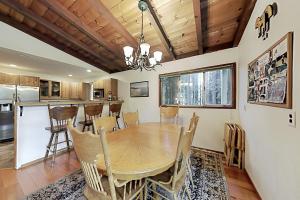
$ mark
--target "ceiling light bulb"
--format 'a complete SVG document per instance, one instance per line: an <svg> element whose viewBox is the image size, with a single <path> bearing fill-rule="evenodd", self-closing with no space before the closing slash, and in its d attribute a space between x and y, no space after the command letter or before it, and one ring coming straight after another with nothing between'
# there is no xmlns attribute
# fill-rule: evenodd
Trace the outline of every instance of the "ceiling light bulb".
<svg viewBox="0 0 300 200"><path fill-rule="evenodd" d="M67 75L70 77L72 77L72 74Z"/></svg>
<svg viewBox="0 0 300 200"><path fill-rule="evenodd" d="M18 66L14 64L9 64L9 66L14 67Z"/></svg>
<svg viewBox="0 0 300 200"><path fill-rule="evenodd" d="M141 53L142 55L147 56L149 54L150 46L148 43L143 43L140 45Z"/></svg>
<svg viewBox="0 0 300 200"><path fill-rule="evenodd" d="M162 52L160 51L155 51L154 53L154 57L157 62L160 62L162 58Z"/></svg>
<svg viewBox="0 0 300 200"><path fill-rule="evenodd" d="M93 72L89 69L85 70L90 73L91 72Z"/></svg>
<svg viewBox="0 0 300 200"><path fill-rule="evenodd" d="M130 57L132 56L133 52L133 48L129 46L124 46L126 47L123 47L125 57L129 58Z"/></svg>
<svg viewBox="0 0 300 200"><path fill-rule="evenodd" d="M149 59L150 65L153 66L157 63L156 62L155 57L154 59L153 57Z"/></svg>

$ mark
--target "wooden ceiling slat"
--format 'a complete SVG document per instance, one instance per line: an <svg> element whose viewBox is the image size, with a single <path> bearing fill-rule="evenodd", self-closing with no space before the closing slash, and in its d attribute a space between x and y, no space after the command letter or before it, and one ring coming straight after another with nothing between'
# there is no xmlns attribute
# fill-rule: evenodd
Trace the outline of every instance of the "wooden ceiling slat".
<svg viewBox="0 0 300 200"><path fill-rule="evenodd" d="M14 0L2 0L3 3L15 10L16 10L21 13L27 17L28 17L40 24L51 30L57 34L61 37L79 47L83 49L87 52L91 54L104 63L107 63L104 58L99 55L89 48L88 46L81 42L76 40L71 36L66 33L55 25L50 23L48 23L48 21L35 13L27 8L21 5L18 1ZM103 70L106 71L110 71L110 67L103 67Z"/></svg>
<svg viewBox="0 0 300 200"><path fill-rule="evenodd" d="M202 21L201 12L201 8L200 4L201 0L193 0L194 13L195 19L196 28L197 36L198 48L199 54L203 54L203 43L202 26Z"/></svg>
<svg viewBox="0 0 300 200"><path fill-rule="evenodd" d="M121 54L120 47L115 46L107 42L105 39L86 24L82 23L80 19L63 6L58 4L56 1L44 0L39 0L46 5L57 14L73 25L83 33L87 35L95 41L106 48L110 53L114 54L117 58L121 58Z"/></svg>
<svg viewBox="0 0 300 200"><path fill-rule="evenodd" d="M246 1L246 7L245 7L242 15L240 20L239 27L237 29L236 34L234 38L233 46L235 47L238 46L239 43L241 39L247 25L252 13L254 8L257 1L258 0L248 0L250 1Z"/></svg>
<svg viewBox="0 0 300 200"><path fill-rule="evenodd" d="M84 61L100 69L106 69L105 72L112 73L116 71L109 69L104 68L106 67L96 61L98 59L90 59L86 57L83 57L82 54L80 54L78 50L74 50L71 48L69 48L65 45L63 45L54 40L50 37L46 35L41 34L37 31L22 23L19 23L14 20L10 17L2 14L0 14L0 20L12 26L21 31L25 32L33 37L34 37L50 45L56 47L54 48L62 49L67 53Z"/></svg>
<svg viewBox="0 0 300 200"><path fill-rule="evenodd" d="M148 5L148 9L146 12L148 18L154 27L154 28L160 39L163 45L167 51L170 57L174 60L176 59L176 55L175 54L172 46L161 24L149 0L145 0Z"/></svg>
<svg viewBox="0 0 300 200"><path fill-rule="evenodd" d="M105 19L109 21L111 26L124 37L125 37L129 45L133 46L137 46L138 44L136 40L122 25L113 15L103 4L100 0L87 0L88 3L100 13L101 13L101 16L105 18Z"/></svg>

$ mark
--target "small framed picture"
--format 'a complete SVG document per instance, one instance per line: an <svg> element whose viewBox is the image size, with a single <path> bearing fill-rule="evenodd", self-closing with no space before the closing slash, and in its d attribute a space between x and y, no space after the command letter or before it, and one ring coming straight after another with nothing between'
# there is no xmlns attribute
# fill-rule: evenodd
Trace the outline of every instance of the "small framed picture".
<svg viewBox="0 0 300 200"><path fill-rule="evenodd" d="M149 82L147 81L144 81L140 82L136 82L130 83L130 96L133 97L149 97Z"/></svg>

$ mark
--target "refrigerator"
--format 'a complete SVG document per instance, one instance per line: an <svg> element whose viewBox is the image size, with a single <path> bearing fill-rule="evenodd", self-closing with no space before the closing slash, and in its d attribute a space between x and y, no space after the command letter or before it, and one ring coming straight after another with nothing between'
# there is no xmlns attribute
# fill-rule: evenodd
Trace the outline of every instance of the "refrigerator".
<svg viewBox="0 0 300 200"><path fill-rule="evenodd" d="M0 83L0 142L4 142L6 141L13 140L14 115L14 111L13 107L15 102L38 102L39 100L39 87L20 86L12 85L1 85ZM21 106L21 114L23 108Z"/></svg>

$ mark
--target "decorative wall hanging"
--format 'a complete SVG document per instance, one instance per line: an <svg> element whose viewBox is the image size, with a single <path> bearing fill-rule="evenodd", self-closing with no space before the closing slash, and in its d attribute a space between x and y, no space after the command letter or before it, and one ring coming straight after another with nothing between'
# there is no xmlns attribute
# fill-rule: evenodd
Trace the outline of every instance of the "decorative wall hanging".
<svg viewBox="0 0 300 200"><path fill-rule="evenodd" d="M292 87L293 43L293 34L294 33L290 32L286 35L274 45L260 56L248 65L248 103L258 104L276 107L287 108L292 108Z"/></svg>
<svg viewBox="0 0 300 200"><path fill-rule="evenodd" d="M149 83L148 81L145 81L141 82L136 82L130 83L130 96L133 97L149 97Z"/></svg>
<svg viewBox="0 0 300 200"><path fill-rule="evenodd" d="M273 3L272 5L268 5L261 16L256 19L255 28L256 29L258 29L258 38L262 37L264 41L267 37L268 39L268 33L270 29L270 19L271 17L276 15L278 11L277 3Z"/></svg>

